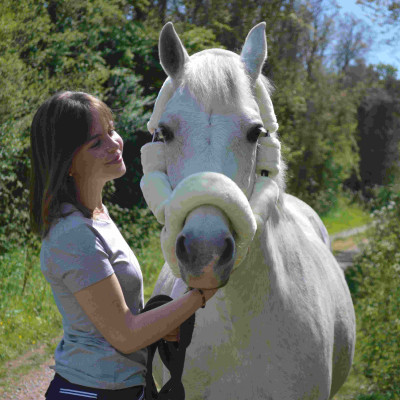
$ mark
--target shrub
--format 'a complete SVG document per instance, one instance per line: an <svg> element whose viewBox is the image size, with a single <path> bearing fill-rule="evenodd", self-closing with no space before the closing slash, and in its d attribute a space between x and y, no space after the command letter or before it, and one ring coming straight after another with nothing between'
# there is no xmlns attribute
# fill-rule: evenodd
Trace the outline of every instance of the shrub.
<svg viewBox="0 0 400 400"><path fill-rule="evenodd" d="M132 208L134 209L123 208L116 204L108 204L107 207L111 217L121 232L127 242L134 252L141 250L149 245L150 238L154 236L159 236L160 230L159 224L151 212L148 208Z"/></svg>
<svg viewBox="0 0 400 400"><path fill-rule="evenodd" d="M352 292L356 310L358 329L358 339L357 351L361 352L362 367L364 374L371 382L371 389L375 392L379 392L380 397L372 398L397 399L400 395L400 365L397 358L400 353L400 230L399 222L400 218L400 195L396 195L387 206L373 212L374 224L374 230L368 244L360 255L356 259L353 267L345 272ZM366 399L373 397L362 397Z"/></svg>

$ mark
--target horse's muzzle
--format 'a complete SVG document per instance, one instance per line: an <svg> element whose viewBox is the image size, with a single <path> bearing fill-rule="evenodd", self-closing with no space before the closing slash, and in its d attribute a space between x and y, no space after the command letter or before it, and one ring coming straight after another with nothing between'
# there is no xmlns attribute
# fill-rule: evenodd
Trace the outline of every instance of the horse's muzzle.
<svg viewBox="0 0 400 400"><path fill-rule="evenodd" d="M236 249L234 237L230 230L228 219L220 208L208 206L201 206L190 212L185 221L184 227L178 235L176 240L175 251L182 279L191 287L208 288L222 287L227 283L235 261Z"/></svg>
<svg viewBox="0 0 400 400"><path fill-rule="evenodd" d="M161 233L161 244L165 258L175 275L181 276L188 284L188 280L200 277L205 267L212 268L217 272L215 278L219 286L226 282L233 267L241 263L246 255L249 246L255 234L257 226L249 201L237 185L229 178L222 174L211 172L203 172L189 176L180 182L172 192L165 204L165 225Z"/></svg>

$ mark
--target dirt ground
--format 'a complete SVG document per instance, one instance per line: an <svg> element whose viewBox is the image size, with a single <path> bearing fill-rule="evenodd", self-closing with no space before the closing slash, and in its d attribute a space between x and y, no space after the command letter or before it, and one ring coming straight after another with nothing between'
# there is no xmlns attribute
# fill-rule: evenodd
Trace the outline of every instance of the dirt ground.
<svg viewBox="0 0 400 400"><path fill-rule="evenodd" d="M50 365L54 365L54 359L49 359L38 367L29 372L28 374L21 376L15 384L4 393L0 387L0 398L3 400L40 400L45 399L44 395L54 375L54 371L49 368Z"/></svg>

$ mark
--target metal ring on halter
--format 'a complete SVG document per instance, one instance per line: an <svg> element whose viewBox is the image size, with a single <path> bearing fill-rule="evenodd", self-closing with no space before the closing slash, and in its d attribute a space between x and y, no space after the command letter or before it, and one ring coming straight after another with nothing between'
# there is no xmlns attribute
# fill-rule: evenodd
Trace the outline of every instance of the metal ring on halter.
<svg viewBox="0 0 400 400"><path fill-rule="evenodd" d="M261 176L263 176L268 177L269 175L269 171L265 170L262 170L261 172ZM270 136L269 131L270 130L266 130L266 137L269 137Z"/></svg>

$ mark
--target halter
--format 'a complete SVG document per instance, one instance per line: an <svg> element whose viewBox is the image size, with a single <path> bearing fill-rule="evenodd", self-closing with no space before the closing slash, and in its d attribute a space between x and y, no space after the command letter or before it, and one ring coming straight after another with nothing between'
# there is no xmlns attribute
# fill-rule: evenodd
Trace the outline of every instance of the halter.
<svg viewBox="0 0 400 400"><path fill-rule="evenodd" d="M224 210L232 224L236 235L236 259L234 269L242 262L247 255L249 247L255 236L259 236L265 227L265 222L269 216L271 208L278 202L279 194L279 189L274 179L278 174L281 168L280 143L278 139L269 135L277 130L278 126L270 97L260 78L256 81L254 93L267 135L258 139L256 166L256 178L253 191L249 200L233 180L222 174L211 172L203 172L191 175L182 180L173 190L167 175L165 155L165 144L161 142L153 142L145 144L141 149L141 160L144 174L141 180L140 185L146 202L159 222L164 225L161 234L161 244L164 256L175 276L180 277L180 273L175 251L176 237L182 229L185 219L190 212L201 205L213 205ZM174 93L174 88L171 79L167 78L162 87L156 100L154 110L147 126L150 133L154 134L166 105Z"/></svg>

